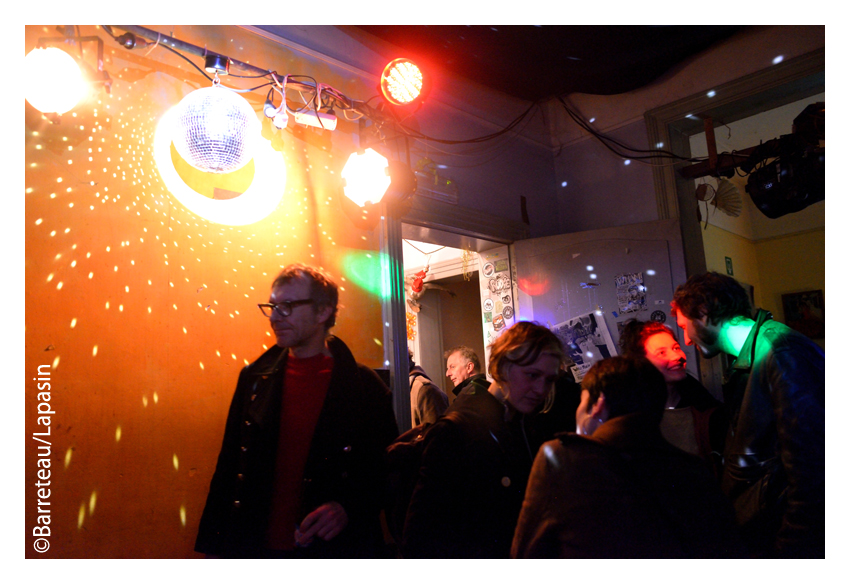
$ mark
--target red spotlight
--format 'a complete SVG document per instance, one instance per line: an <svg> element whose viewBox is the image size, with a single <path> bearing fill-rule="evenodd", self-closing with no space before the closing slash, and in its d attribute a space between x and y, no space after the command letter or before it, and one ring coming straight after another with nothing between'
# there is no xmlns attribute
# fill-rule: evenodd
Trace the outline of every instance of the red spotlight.
<svg viewBox="0 0 850 584"><path fill-rule="evenodd" d="M399 58L390 62L385 68L381 76L380 87L385 98L392 104L398 106L410 105L422 95L424 87L424 78L422 72L418 66L410 60L405 58Z"/></svg>

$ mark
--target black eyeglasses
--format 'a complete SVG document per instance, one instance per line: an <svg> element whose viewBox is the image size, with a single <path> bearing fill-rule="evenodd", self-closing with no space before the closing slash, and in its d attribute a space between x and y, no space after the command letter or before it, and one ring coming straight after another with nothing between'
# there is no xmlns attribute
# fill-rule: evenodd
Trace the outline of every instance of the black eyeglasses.
<svg viewBox="0 0 850 584"><path fill-rule="evenodd" d="M280 316L287 317L291 315L293 307L314 303L314 299L303 299L301 300L284 301L276 304L267 303L259 304L257 305L265 316L270 318L275 310Z"/></svg>

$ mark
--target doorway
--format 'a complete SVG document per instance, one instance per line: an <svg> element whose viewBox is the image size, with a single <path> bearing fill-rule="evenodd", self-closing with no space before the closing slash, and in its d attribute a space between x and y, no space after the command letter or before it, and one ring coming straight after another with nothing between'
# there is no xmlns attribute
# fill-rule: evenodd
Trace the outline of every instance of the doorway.
<svg viewBox="0 0 850 584"><path fill-rule="evenodd" d="M403 268L405 280L405 306L407 322L407 343L416 364L423 368L432 380L453 400L453 383L445 376L446 366L444 355L446 350L462 345L472 348L484 365L485 346L482 319L478 253L469 248L483 249L501 244L475 238L466 242L469 247L464 249L434 242L449 239L450 233L429 230L427 242L403 238Z"/></svg>

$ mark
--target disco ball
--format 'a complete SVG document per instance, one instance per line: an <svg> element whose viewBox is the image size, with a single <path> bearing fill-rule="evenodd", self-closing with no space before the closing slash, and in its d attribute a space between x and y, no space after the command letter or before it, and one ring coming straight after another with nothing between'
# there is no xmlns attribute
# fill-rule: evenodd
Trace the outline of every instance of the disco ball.
<svg viewBox="0 0 850 584"><path fill-rule="evenodd" d="M252 147L259 130L259 120L249 103L237 93L222 87L214 86L196 90L184 97L179 104L176 125L172 139L177 152L193 167L204 172L215 173L228 173L238 170L250 161L253 155Z"/></svg>

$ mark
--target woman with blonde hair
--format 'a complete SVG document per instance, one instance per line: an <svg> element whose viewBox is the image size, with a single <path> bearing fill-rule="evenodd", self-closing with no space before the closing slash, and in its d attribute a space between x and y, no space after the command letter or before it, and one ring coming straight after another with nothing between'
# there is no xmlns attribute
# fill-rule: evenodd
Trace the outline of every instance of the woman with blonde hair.
<svg viewBox="0 0 850 584"><path fill-rule="evenodd" d="M505 331L490 347L489 373L494 381L479 380L454 401L445 415L427 432L419 478L407 513L401 550L405 557L436 558L507 558L533 460L539 446L526 428L527 417L540 411L547 399L552 394L564 360L564 351L560 340L547 328L533 322L520 322Z"/></svg>

